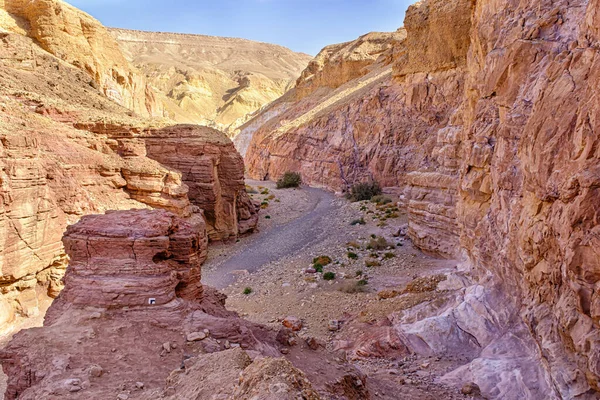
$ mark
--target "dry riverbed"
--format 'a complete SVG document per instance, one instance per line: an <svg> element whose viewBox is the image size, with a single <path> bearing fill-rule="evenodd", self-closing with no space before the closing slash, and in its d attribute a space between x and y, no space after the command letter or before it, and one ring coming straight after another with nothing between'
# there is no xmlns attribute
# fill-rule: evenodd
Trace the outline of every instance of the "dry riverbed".
<svg viewBox="0 0 600 400"><path fill-rule="evenodd" d="M405 235L406 217L396 197L390 196L391 203L378 205L371 202L351 202L327 192L308 188L277 190L271 182L248 182L257 192L251 196L259 202L269 202L261 212L260 232L240 239L237 243L212 246L209 251L209 259L203 268L204 282L218 287L228 295L227 306L247 319L278 329L286 317L291 316L302 319L303 327L299 334L300 338L314 338L330 351L333 342L342 338L340 331L330 331L330 321L352 322L352 333L360 334L360 325L375 325L391 314L436 298L437 281L441 275L455 270L456 262L434 258L417 250ZM463 359L408 356L401 359L357 359L352 362L370 377L371 388L376 388L375 398L438 399L466 398L458 390L436 384L434 379L464 363ZM314 272L314 260L321 257L323 272ZM296 243L289 244L289 230ZM257 246L261 249L259 255L253 253ZM300 223L308 217L310 224Z"/></svg>

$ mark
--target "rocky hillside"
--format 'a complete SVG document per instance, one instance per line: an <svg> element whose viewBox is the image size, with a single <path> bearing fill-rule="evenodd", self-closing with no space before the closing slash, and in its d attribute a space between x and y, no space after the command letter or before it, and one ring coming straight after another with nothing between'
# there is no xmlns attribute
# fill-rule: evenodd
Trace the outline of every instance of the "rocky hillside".
<svg viewBox="0 0 600 400"><path fill-rule="evenodd" d="M342 191L356 182L372 179L403 192L409 219L409 235L420 248L450 257L459 257L481 284L467 293L463 303L447 308L426 322L436 328L421 337L432 348L458 328L476 340L479 355L468 365L447 377L448 381L474 380L489 398L511 398L510 393L531 398L596 399L600 375L599 266L599 128L595 120L600 104L596 98L600 1L553 1L427 0L410 7L405 20L406 38L390 43L392 55L365 59L359 74L348 74L337 60L331 68L325 67L328 58L348 45L326 49L302 76L311 76L316 88L286 95L245 125L237 141L241 149L250 141L246 159L251 177L274 180L289 170L301 171L305 182ZM513 364L515 360L537 360L537 370ZM465 310L476 310L479 315L463 316Z"/></svg>
<svg viewBox="0 0 600 400"><path fill-rule="evenodd" d="M253 229L257 221L256 210L244 191L242 159L224 134L210 128L181 126L165 127L168 121L143 119L139 115L151 115L154 104L144 88L140 95L137 75L119 51L117 44L100 24L85 14L59 1L4 1L0 10L0 164L0 260L2 289L0 299L0 331L16 326L15 319L39 315L61 289L67 259L60 239L67 226L85 215L102 213L111 209L154 208L166 209L184 218L191 218L206 210L209 235L216 240L228 238ZM188 174L157 161L181 134L188 138L190 148L178 145L179 160L182 164L200 150L208 153L194 177L212 196L201 200L189 195ZM155 141L163 137L161 148ZM139 116L133 116L131 109L137 110Z"/></svg>
<svg viewBox="0 0 600 400"><path fill-rule="evenodd" d="M294 52L284 47L241 39L208 36L134 31L111 28L110 33L116 38L128 59L145 74L149 82L162 97L168 117L178 122L206 124L225 130L233 130L246 120L246 116L281 96L292 87L295 80L311 59L308 55Z"/></svg>

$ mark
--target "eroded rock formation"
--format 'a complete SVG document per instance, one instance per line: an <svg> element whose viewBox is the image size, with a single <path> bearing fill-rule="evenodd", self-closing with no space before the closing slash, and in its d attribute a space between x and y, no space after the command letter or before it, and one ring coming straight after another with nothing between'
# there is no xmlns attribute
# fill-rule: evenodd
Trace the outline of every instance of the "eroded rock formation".
<svg viewBox="0 0 600 400"><path fill-rule="evenodd" d="M60 239L67 225L77 222L83 215L101 213L111 209L152 208L165 209L183 218L202 211L189 201L189 189L182 178L181 172L148 157L142 133L160 129L168 121L147 121L132 116L130 111L107 98L86 73L42 49L32 38L18 33L2 32L0 36L0 252L2 290L0 329L11 328L15 317L40 315L63 287L61 280L66 266L64 250ZM220 175L220 186L214 187L214 177L205 183L212 188L213 199L223 198L219 216L228 219L227 236L254 229L257 217L253 206L244 195L237 195L243 170L241 160L229 142L220 147L219 167L227 176ZM214 138L209 141L226 142L225 135L212 131ZM212 211L217 206L209 201L202 204ZM219 191L221 186L229 190L224 197ZM241 222L230 216L238 214ZM193 143L200 147L200 138Z"/></svg>
<svg viewBox="0 0 600 400"><path fill-rule="evenodd" d="M116 41L102 24L90 16L60 0L41 0L37 1L21 0L1 0L0 5L0 27L10 32L26 35L36 40L42 48L62 60L86 72L101 91L109 98L119 104L143 116L162 116L162 106L146 82L145 77L137 72L125 58L120 50Z"/></svg>
<svg viewBox="0 0 600 400"><path fill-rule="evenodd" d="M324 376L321 367L332 362L333 356L297 343L294 355L285 360L279 349L290 347L277 342L276 332L242 319L224 308L225 296L200 284L201 264L206 256L207 239L203 219L182 218L163 210L130 210L83 217L78 223L69 227L63 239L70 258L64 289L48 310L43 327L20 331L0 354L0 359L8 379L7 399L88 398L185 399L189 398L210 399L217 394L226 399L267 398L281 399L298 398L317 400L340 392L335 383L347 381L368 394L366 378L350 366L337 361Z"/></svg>
<svg viewBox="0 0 600 400"><path fill-rule="evenodd" d="M599 170L597 100L598 20L600 5L597 1L543 1L427 0L409 7L405 23L407 38L394 47L393 80L377 70L340 86L334 93L323 87L297 102L287 95L246 126L252 138L246 157L252 177L276 179L287 170L301 171L305 182L339 190L355 182L371 178L404 190L411 238L423 249L451 256L465 256L466 268L479 279L478 284L465 290L453 305L420 310L419 319L397 319L397 332L416 333L419 339L414 351L448 352L447 343L463 346L475 338L474 361L446 378L451 382L476 381L485 396L496 398L597 398L600 371L598 285Z"/></svg>

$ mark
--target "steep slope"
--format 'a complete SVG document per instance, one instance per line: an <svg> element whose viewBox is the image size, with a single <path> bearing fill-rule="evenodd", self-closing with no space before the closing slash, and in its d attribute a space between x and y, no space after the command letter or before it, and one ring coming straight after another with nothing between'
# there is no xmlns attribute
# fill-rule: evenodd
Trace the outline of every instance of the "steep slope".
<svg viewBox="0 0 600 400"><path fill-rule="evenodd" d="M410 7L405 22L408 37L395 46L392 78L374 70L331 91L324 83L338 77L317 79L319 88L303 98L286 95L243 127L240 142L251 140L246 157L251 177L275 179L288 170L301 171L305 182L341 190L361 180L374 179L404 192L404 202L409 215L409 233L415 243L426 250L465 259L464 267L479 280L457 303L455 299L438 311L423 310L419 317L404 316L396 321L398 331L418 333L417 351L440 351L439 342L447 350L454 332L465 332L476 340L477 357L465 367L446 376L449 383L476 382L489 398L596 398L600 376L599 257L598 253L600 130L596 117L600 104L596 97L600 1L553 1L427 0Z"/></svg>
<svg viewBox="0 0 600 400"><path fill-rule="evenodd" d="M38 40L25 33L11 33L18 28L9 24L26 21L3 12L2 26L6 27L0 35L0 260L2 289L0 303L0 330L11 329L16 318L38 315L61 290L66 260L60 239L67 225L77 222L83 215L101 213L113 209L148 208L162 208L187 218L201 210L188 197L189 187L183 182L182 172L163 165L147 156L146 145L168 122L141 119L106 95L104 89L74 62L72 57L86 55L85 51L60 58L45 50ZM241 231L251 231L256 224L256 210L245 194L243 182L243 162L223 133L207 128L198 127L191 134L189 127L168 127L174 136L181 132L197 136L196 146L220 143L221 156L210 160L221 165L213 174L195 175L196 180L207 178L206 185L213 188L214 197L202 204L207 208L215 208L218 200L218 211L210 222L219 227L220 238L233 237ZM56 32L57 39L50 35L44 40L64 46L85 42L76 30L63 42L65 31ZM53 2L68 22L73 15L86 19L85 15L69 7L61 9L62 2ZM104 60L113 56L111 52L107 55L101 47L95 47L94 60ZM57 9L47 6L48 17L41 13L38 19L54 18ZM24 3L27 7L42 6L50 3L41 1ZM227 193L223 196L220 188L226 188Z"/></svg>
<svg viewBox="0 0 600 400"><path fill-rule="evenodd" d="M34 39L43 49L64 61L88 73L91 79L104 95L119 104L143 116L163 116L162 107L146 83L145 77L137 72L124 57L114 39L100 23L90 16L60 0L42 0L38 1L18 0L1 0L0 5L0 30L26 35Z"/></svg>
<svg viewBox="0 0 600 400"><path fill-rule="evenodd" d="M168 117L178 122L206 124L224 129L233 130L243 122L246 116L279 97L289 89L312 57L305 54L297 53L280 46L240 39L195 35L133 31L120 29L110 29L111 34L116 38L128 59L144 72L152 86L163 95Z"/></svg>

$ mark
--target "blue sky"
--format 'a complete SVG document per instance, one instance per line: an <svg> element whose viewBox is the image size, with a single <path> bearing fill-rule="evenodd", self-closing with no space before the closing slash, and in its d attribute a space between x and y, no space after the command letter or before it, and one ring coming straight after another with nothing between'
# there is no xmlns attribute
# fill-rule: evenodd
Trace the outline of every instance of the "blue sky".
<svg viewBox="0 0 600 400"><path fill-rule="evenodd" d="M211 1L197 0L65 0L69 3L89 13L107 26L143 30L203 34L219 36L239 37L278 44L314 55L325 45L348 41L370 31L392 31L403 25L404 14L407 7L416 0L221 0Z"/></svg>

